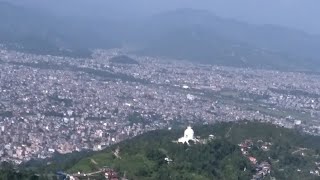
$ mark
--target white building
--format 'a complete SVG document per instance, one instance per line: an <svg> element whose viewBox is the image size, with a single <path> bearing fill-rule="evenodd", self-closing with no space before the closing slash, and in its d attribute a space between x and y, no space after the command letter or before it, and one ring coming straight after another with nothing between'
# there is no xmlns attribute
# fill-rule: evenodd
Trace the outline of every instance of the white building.
<svg viewBox="0 0 320 180"><path fill-rule="evenodd" d="M195 98L195 96L190 94L187 94L187 99L193 101Z"/></svg>
<svg viewBox="0 0 320 180"><path fill-rule="evenodd" d="M184 143L182 144L187 143L188 145L190 140L192 141L196 141L196 139L194 137L194 132L192 128L190 127L192 126L188 126L186 130L184 132L184 136L178 139L179 144L180 143Z"/></svg>
<svg viewBox="0 0 320 180"><path fill-rule="evenodd" d="M294 123L296 125L301 125L302 123L302 121L300 120L295 120Z"/></svg>
<svg viewBox="0 0 320 180"><path fill-rule="evenodd" d="M184 89L188 89L191 88L187 85L183 85L182 88Z"/></svg>

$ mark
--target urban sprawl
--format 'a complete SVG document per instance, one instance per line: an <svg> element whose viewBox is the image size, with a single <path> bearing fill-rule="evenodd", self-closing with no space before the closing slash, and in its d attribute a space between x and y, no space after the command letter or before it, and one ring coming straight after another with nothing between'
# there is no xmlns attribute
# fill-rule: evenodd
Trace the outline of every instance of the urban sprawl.
<svg viewBox="0 0 320 180"><path fill-rule="evenodd" d="M36 158L44 158L51 157L55 152L64 153L86 150L100 150L110 145L151 130L196 124L209 124L224 121L257 120L276 124L289 128L295 128L310 134L319 135L320 97L320 75L316 74L297 72L283 72L277 71L195 64L183 61L128 55L137 63L118 63L110 60L125 53L118 49L106 50L95 50L91 58L73 58L31 54L8 50L2 46L0 52L0 161L11 161L18 164Z"/></svg>

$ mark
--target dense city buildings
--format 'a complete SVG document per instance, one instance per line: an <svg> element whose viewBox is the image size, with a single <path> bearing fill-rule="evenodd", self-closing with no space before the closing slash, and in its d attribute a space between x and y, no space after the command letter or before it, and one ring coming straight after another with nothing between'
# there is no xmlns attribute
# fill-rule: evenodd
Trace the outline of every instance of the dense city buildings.
<svg viewBox="0 0 320 180"><path fill-rule="evenodd" d="M100 150L105 147L125 139L153 130L197 123L204 124L222 121L257 120L274 123L289 128L297 128L304 132L319 135L320 97L320 75L300 72L285 72L256 69L239 68L194 64L188 62L147 57L130 56L138 63L119 63L109 60L124 53L117 49L107 50L97 50L93 53L93 57L89 59L37 55L7 50L3 46L0 53L0 161L11 161L18 163L35 158L47 158L56 152L63 153L85 150Z"/></svg>

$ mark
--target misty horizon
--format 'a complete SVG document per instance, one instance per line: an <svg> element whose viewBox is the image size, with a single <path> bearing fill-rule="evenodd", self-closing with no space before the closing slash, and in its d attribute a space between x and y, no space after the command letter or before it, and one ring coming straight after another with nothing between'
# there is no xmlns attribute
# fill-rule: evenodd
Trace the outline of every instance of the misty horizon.
<svg viewBox="0 0 320 180"><path fill-rule="evenodd" d="M78 0L61 1L39 0L1 0L8 2L13 3L27 7L49 12L55 15L62 16L87 17L98 18L122 19L139 18L153 15L159 13L176 9L187 8L207 10L219 16L226 18L231 18L236 20L259 25L271 24L305 31L306 32L314 34L320 34L320 23L316 20L320 15L318 9L320 7L320 3L315 0L304 1L294 0L288 0L261 2L262 1L245 0L240 2L232 0L223 1L219 0L206 0L199 2L192 0L181 1L177 0L168 1L142 0L131 1L127 2L123 0L115 1L106 0L108 1L96 0L92 1Z"/></svg>

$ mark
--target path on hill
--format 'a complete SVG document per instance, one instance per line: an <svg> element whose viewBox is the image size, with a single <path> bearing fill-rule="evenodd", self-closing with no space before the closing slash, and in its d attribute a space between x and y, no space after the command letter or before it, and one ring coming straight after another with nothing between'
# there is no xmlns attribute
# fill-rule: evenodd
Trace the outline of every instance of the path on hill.
<svg viewBox="0 0 320 180"><path fill-rule="evenodd" d="M98 165L98 164L95 160L91 158L90 160L93 164Z"/></svg>
<svg viewBox="0 0 320 180"><path fill-rule="evenodd" d="M230 133L233 127L233 124L229 129L227 133L226 132L225 136L227 139L230 135Z"/></svg>
<svg viewBox="0 0 320 180"><path fill-rule="evenodd" d="M295 154L302 151L307 150L309 149L306 148L299 148L299 149L291 153L294 154Z"/></svg>

